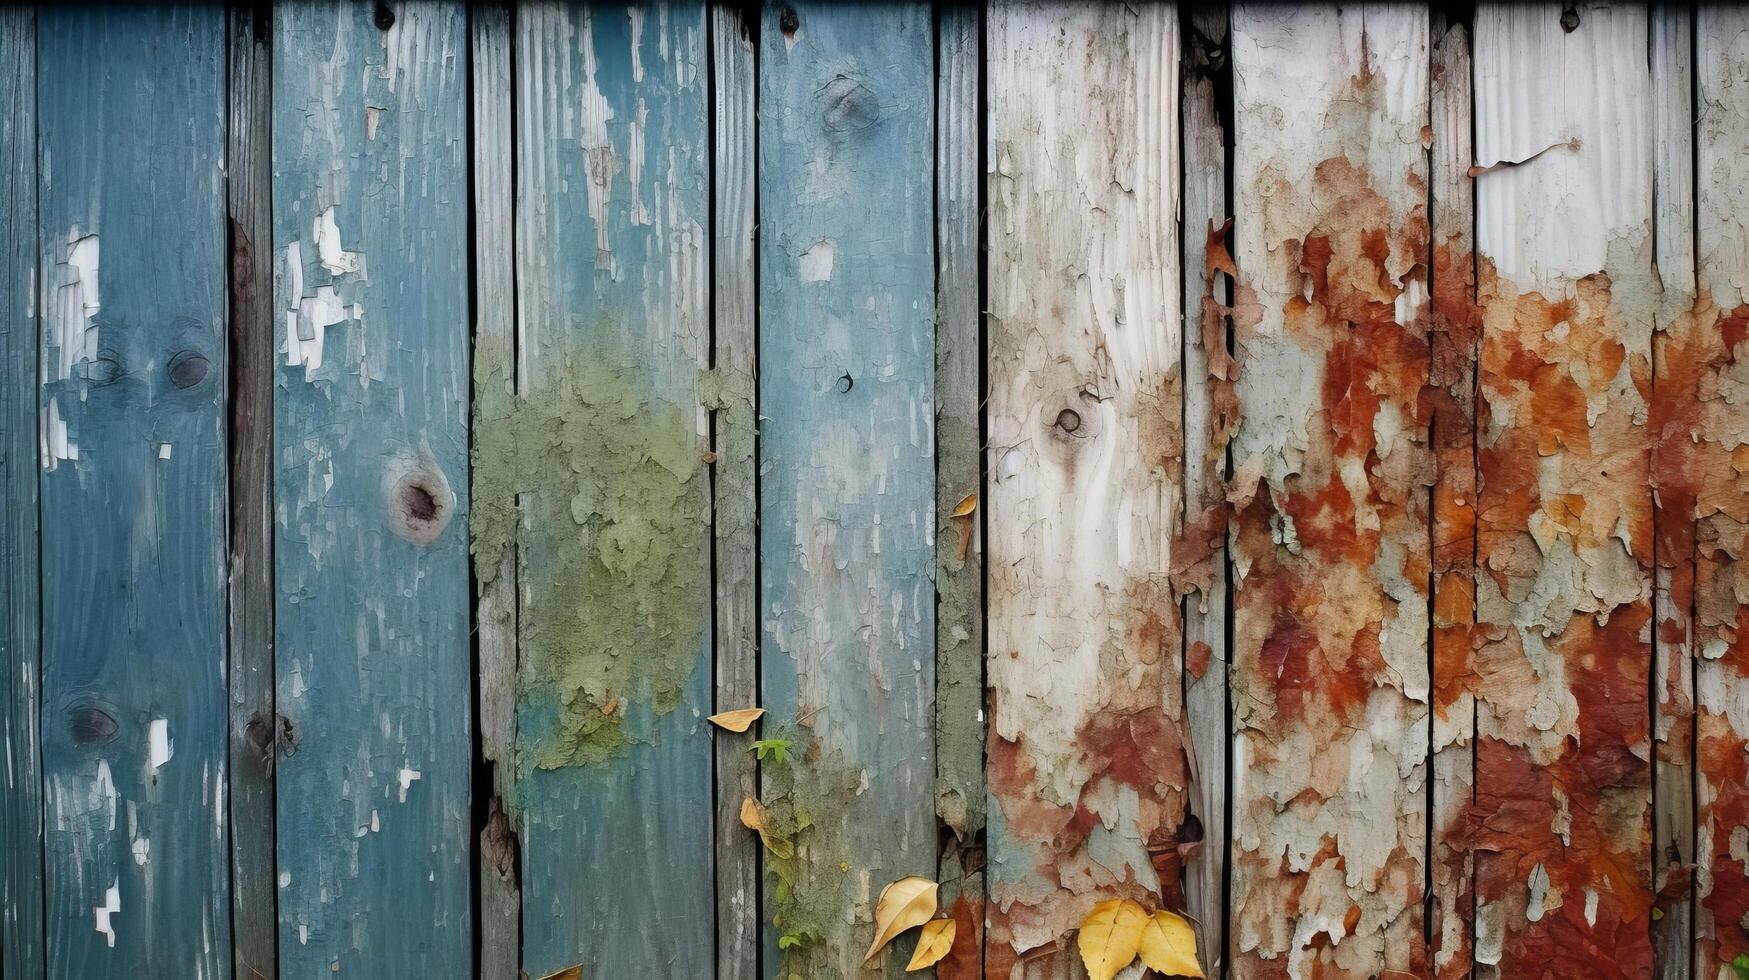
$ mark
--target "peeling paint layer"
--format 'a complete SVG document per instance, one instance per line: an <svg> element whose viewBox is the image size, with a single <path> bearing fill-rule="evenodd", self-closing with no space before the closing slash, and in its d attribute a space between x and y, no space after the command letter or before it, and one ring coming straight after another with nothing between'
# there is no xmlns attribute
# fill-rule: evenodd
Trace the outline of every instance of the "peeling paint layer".
<svg viewBox="0 0 1749 980"><path fill-rule="evenodd" d="M997 6L988 13L990 206L988 671L989 891L986 976L1057 975L1077 962L1072 935L1095 902L1119 896L1181 910L1190 772L1180 678L1182 626L1169 572L1183 507L1178 241L1173 216L1178 195L1178 23L1170 7Z"/></svg>
<svg viewBox="0 0 1749 980"><path fill-rule="evenodd" d="M1239 279L1256 290L1258 314L1235 323L1242 419L1234 441L1234 577L1232 967L1238 976L1335 977L1426 970L1422 920L1429 695L1427 586L1430 575L1428 493L1433 469L1421 397L1429 381L1427 163L1423 141L1428 121L1428 14L1416 8L1246 8L1233 12L1238 214L1235 235ZM1290 47L1322 58L1281 58Z"/></svg>

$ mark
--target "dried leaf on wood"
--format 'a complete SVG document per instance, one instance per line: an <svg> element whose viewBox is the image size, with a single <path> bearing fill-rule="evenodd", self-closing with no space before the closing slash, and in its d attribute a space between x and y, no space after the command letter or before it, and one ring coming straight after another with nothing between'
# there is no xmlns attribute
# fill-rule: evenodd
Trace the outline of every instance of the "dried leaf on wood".
<svg viewBox="0 0 1749 980"><path fill-rule="evenodd" d="M878 900L875 915L876 934L865 958L865 962L873 959L884 946L900 933L929 921L936 911L938 886L934 881L917 876L907 876L888 885L882 892Z"/></svg>
<svg viewBox="0 0 1749 980"><path fill-rule="evenodd" d="M537 980L582 980L581 964L577 964L539 978Z"/></svg>
<svg viewBox="0 0 1749 980"><path fill-rule="evenodd" d="M1156 910L1143 928L1140 944L1140 956L1149 969L1167 976L1205 978L1197 958L1196 937L1193 927L1182 917L1168 910Z"/></svg>
<svg viewBox="0 0 1749 980"><path fill-rule="evenodd" d="M736 733L745 733L765 712L764 708L749 708L720 713L708 717L707 720L721 728Z"/></svg>
<svg viewBox="0 0 1749 980"><path fill-rule="evenodd" d="M969 517L976 510L978 503L978 494L970 494L960 501L951 514L951 518L960 518Z"/></svg>
<svg viewBox="0 0 1749 980"><path fill-rule="evenodd" d="M1091 980L1110 980L1133 961L1139 952L1144 928L1148 921L1148 913L1139 903L1128 899L1111 899L1096 904L1082 922L1077 939L1079 951Z"/></svg>
<svg viewBox="0 0 1749 980"><path fill-rule="evenodd" d="M752 797L745 797L740 809L740 820L744 826L757 832L765 848L775 856L781 859L787 859L793 856L793 847L788 841L774 837L767 829L764 810Z"/></svg>
<svg viewBox="0 0 1749 980"><path fill-rule="evenodd" d="M930 919L924 925L913 954L906 966L906 971L911 972L927 968L936 964L951 950L957 931L955 919Z"/></svg>

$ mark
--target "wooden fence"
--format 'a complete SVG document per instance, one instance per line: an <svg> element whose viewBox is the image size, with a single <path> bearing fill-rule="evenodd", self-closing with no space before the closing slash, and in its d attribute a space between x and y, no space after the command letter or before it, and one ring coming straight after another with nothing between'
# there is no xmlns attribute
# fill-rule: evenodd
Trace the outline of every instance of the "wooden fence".
<svg viewBox="0 0 1749 980"><path fill-rule="evenodd" d="M957 932L939 977L1082 977L1080 925L1108 898L1187 914L1210 978L1704 978L1749 976L1749 13L1749 9L1626 5L1225 7L473 4L398 3L0 8L0 777L0 977L34 978L854 977L903 974L912 933L864 965L882 887L908 874L935 880ZM707 715L761 706L748 733L712 726Z"/></svg>

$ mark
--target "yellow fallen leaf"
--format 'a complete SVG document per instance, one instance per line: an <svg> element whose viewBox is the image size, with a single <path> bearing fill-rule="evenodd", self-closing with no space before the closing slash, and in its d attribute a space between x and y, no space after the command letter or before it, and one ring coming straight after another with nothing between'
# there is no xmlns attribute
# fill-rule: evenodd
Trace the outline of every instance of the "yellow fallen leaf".
<svg viewBox="0 0 1749 980"><path fill-rule="evenodd" d="M952 919L930 919L923 927L912 957L906 966L907 973L925 969L936 964L951 950L957 930L957 923Z"/></svg>
<svg viewBox="0 0 1749 980"><path fill-rule="evenodd" d="M751 708L724 712L710 716L706 719L721 728L732 732L741 733L748 731L752 724L766 712L764 708Z"/></svg>
<svg viewBox="0 0 1749 980"><path fill-rule="evenodd" d="M976 509L978 502L978 494L969 494L955 507L950 516L954 518L961 518L970 516Z"/></svg>
<svg viewBox="0 0 1749 980"><path fill-rule="evenodd" d="M878 900L875 913L876 934L864 962L871 961L884 946L900 933L929 921L936 911L938 886L934 881L917 876L906 876L886 886Z"/></svg>
<svg viewBox="0 0 1749 980"><path fill-rule="evenodd" d="M538 979L540 980L581 980L582 976L581 963L547 975Z"/></svg>
<svg viewBox="0 0 1749 980"><path fill-rule="evenodd" d="M1128 899L1111 899L1096 904L1081 924L1078 936L1078 947L1084 964L1091 980L1110 980L1133 961L1139 951L1144 927L1148 921L1148 913L1139 903Z"/></svg>
<svg viewBox="0 0 1749 980"><path fill-rule="evenodd" d="M1167 976L1201 978L1205 976L1197 959L1196 938L1193 927L1182 917L1168 910L1157 910L1148 920L1142 932L1139 951L1143 962L1152 970Z"/></svg>
<svg viewBox="0 0 1749 980"><path fill-rule="evenodd" d="M745 797L741 805L739 817L742 824L746 827L757 832L764 847L775 856L782 859L787 859L793 855L793 849L788 842L775 839L769 834L766 827L764 810L752 797Z"/></svg>

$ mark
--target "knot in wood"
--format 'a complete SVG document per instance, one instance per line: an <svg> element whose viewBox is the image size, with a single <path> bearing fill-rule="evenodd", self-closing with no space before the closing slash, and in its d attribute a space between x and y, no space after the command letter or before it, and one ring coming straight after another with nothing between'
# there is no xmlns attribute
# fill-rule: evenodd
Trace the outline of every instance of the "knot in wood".
<svg viewBox="0 0 1749 980"><path fill-rule="evenodd" d="M186 390L199 384L209 375L210 363L207 357L196 351L186 350L173 355L166 368L166 373L170 381L176 388Z"/></svg>

